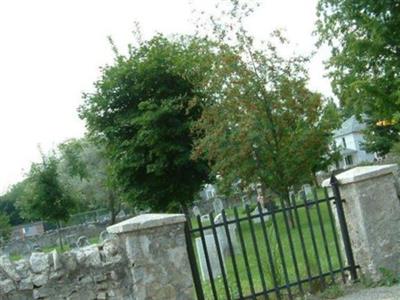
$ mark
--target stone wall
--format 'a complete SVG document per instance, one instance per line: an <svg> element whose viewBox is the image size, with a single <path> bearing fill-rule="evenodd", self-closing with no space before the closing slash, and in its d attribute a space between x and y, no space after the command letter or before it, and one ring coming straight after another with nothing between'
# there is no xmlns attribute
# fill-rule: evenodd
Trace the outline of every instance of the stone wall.
<svg viewBox="0 0 400 300"><path fill-rule="evenodd" d="M117 239L112 239L98 245L93 245L61 254L55 251L48 253L36 252L32 253L29 259L12 262L9 257L4 255L0 257L0 300L59 299L132 299L131 277L126 264L127 260L124 250Z"/></svg>
<svg viewBox="0 0 400 300"><path fill-rule="evenodd" d="M170 299L185 300L194 298L193 284L187 252L184 227L185 219L184 215L152 214L145 214L106 228L110 235L103 243L84 247L61 254L54 250L50 253L34 252L29 258L13 262L8 255L0 256L0 300L26 300L30 299L57 300L90 300L94 299L125 300L147 300Z"/></svg>
<svg viewBox="0 0 400 300"><path fill-rule="evenodd" d="M42 248L53 247L59 244L59 236L56 230L52 230L50 231L46 231L44 234L32 237L27 238L23 240L15 240L8 243L2 248L2 252L8 254L25 256L29 255L32 251L33 246L36 245ZM68 244L69 245L76 241L81 236L85 236L89 238L99 237L99 234L107 228L107 224L95 223L90 224L84 224L66 227L60 229L60 233L63 239L64 244Z"/></svg>
<svg viewBox="0 0 400 300"><path fill-rule="evenodd" d="M383 165L379 166L368 166L358 167L337 175L341 196L345 201L343 205L352 247L354 253L355 263L359 265L362 274L374 280L380 280L382 275L381 269L391 270L395 273L400 273L400 204L397 187L398 183L396 179L398 169L397 165ZM328 180L323 183L326 186L330 185Z"/></svg>

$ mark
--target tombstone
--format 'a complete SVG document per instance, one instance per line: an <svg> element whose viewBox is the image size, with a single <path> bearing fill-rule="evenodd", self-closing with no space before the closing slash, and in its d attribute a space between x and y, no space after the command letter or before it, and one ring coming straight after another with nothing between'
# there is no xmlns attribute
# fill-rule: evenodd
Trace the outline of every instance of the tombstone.
<svg viewBox="0 0 400 300"><path fill-rule="evenodd" d="M304 186L303 184L303 189L306 196L307 200L312 199L313 199L313 192L311 186L309 184L305 184Z"/></svg>
<svg viewBox="0 0 400 300"><path fill-rule="evenodd" d="M201 222L204 223L205 222L209 222L210 221L209 216L210 215L203 215L199 218L201 218Z"/></svg>
<svg viewBox="0 0 400 300"><path fill-rule="evenodd" d="M213 202L213 208L215 213L217 214L221 213L224 208L224 206L222 200L218 198L216 198Z"/></svg>
<svg viewBox="0 0 400 300"><path fill-rule="evenodd" d="M40 245L36 243L34 243L32 247L32 251L37 252L43 252L43 251Z"/></svg>
<svg viewBox="0 0 400 300"><path fill-rule="evenodd" d="M221 269L220 264L218 258L217 249L215 243L213 234L207 234L203 237L205 238L206 247L209 260L211 267L212 274L214 279L221 276ZM204 247L200 236L195 239L196 248L199 259L200 271L202 280L208 280L210 279L204 252Z"/></svg>
<svg viewBox="0 0 400 300"><path fill-rule="evenodd" d="M83 236L79 237L76 243L76 244L79 248L84 247L90 245L90 243L87 237L86 236Z"/></svg>
<svg viewBox="0 0 400 300"><path fill-rule="evenodd" d="M194 206L192 209L193 214L195 217L200 216L201 216L201 214L200 210L198 206Z"/></svg>
<svg viewBox="0 0 400 300"><path fill-rule="evenodd" d="M295 199L296 195L294 191L292 190L290 191L289 192L289 198L292 204L292 199Z"/></svg>
<svg viewBox="0 0 400 300"><path fill-rule="evenodd" d="M252 216L257 216L254 218L252 218L253 223L257 224L261 223L261 217L260 212L257 206L251 213ZM270 220L271 215L263 215L269 212L269 210L265 208L262 208L261 211L261 213L265 223Z"/></svg>
<svg viewBox="0 0 400 300"><path fill-rule="evenodd" d="M105 230L101 232L99 236L99 240L100 242L104 242L105 240L109 238L109 232L108 234L107 230Z"/></svg>
<svg viewBox="0 0 400 300"><path fill-rule="evenodd" d="M105 242L106 240L110 240L116 238L116 235L108 232L109 231L105 230L101 232L99 236L99 241L101 242Z"/></svg>
<svg viewBox="0 0 400 300"><path fill-rule="evenodd" d="M228 239L225 226L221 225L216 227L216 231L219 244L221 250L224 255L231 255L230 248L229 249ZM232 223L228 224L228 228L229 234L234 251L235 253L236 251L234 250L238 249L238 244L239 246L236 236L236 224ZM214 224L219 224L223 223L223 221L222 214L218 214L214 219Z"/></svg>

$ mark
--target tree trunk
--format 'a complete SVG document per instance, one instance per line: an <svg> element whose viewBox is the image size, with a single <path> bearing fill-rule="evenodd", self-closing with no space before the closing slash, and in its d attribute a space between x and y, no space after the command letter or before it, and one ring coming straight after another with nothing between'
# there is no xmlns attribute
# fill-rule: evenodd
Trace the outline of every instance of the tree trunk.
<svg viewBox="0 0 400 300"><path fill-rule="evenodd" d="M59 239L59 243L61 251L64 251L63 240L62 241L61 229L60 231L61 227L60 221L57 221L57 231Z"/></svg>
<svg viewBox="0 0 400 300"><path fill-rule="evenodd" d="M116 218L121 209L121 205L119 204L117 208L117 201L118 201L116 196L115 196L114 192L110 191L109 194L109 201L110 219L110 224L112 225L116 223Z"/></svg>
<svg viewBox="0 0 400 300"><path fill-rule="evenodd" d="M313 183L315 187L319 187L319 185L316 174L314 171L311 171L313 182Z"/></svg>
<svg viewBox="0 0 400 300"><path fill-rule="evenodd" d="M289 228L295 228L295 224L294 220L293 213L292 209L285 211L285 216L288 222L289 226ZM284 199L285 207L287 208L291 207L289 192L290 191L286 191L284 194Z"/></svg>

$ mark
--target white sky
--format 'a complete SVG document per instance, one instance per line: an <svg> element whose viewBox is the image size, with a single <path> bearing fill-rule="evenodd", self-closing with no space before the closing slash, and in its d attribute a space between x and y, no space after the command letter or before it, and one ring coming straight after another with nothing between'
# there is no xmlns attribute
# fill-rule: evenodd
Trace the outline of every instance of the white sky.
<svg viewBox="0 0 400 300"><path fill-rule="evenodd" d="M193 29L190 19L192 8L187 0L12 0L0 0L0 178L0 194L4 193L10 185L22 179L33 161L39 161L40 157L38 149L39 143L45 152L69 138L82 136L85 130L84 124L78 117L76 110L82 102L81 95L83 91L89 91L100 73L99 67L112 61L113 55L106 36L112 36L118 47L124 49L128 43L133 41L131 32L134 28L134 21L139 21L145 39L157 32L169 34L176 33L190 33ZM297 50L308 51L313 49L314 40L311 35L314 28L316 0L263 0L260 8L251 20L249 29L258 37L266 38L271 31L277 28L285 28L289 39L297 45ZM323 77L324 71L321 58L327 58L327 50L316 56L310 67L311 88L331 96L329 81ZM211 7L219 0L192 0L196 4L200 3L203 8Z"/></svg>

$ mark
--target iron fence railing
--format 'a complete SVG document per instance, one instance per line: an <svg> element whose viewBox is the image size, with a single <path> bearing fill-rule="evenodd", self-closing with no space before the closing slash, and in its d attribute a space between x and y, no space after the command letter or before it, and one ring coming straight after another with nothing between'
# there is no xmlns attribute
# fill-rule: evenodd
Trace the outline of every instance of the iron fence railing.
<svg viewBox="0 0 400 300"><path fill-rule="evenodd" d="M308 200L304 197L293 196L287 201L279 199L275 209L271 211L263 209L259 203L252 212L247 205L241 213L237 207L230 210L224 209L217 215L212 213L187 219L186 232L188 252L191 265L197 299L269 299L273 295L278 299L291 299L299 295L320 290L339 279L345 281L349 278L356 279L357 275L340 194L333 178L333 196L329 196L326 189L313 190L313 200Z"/></svg>

